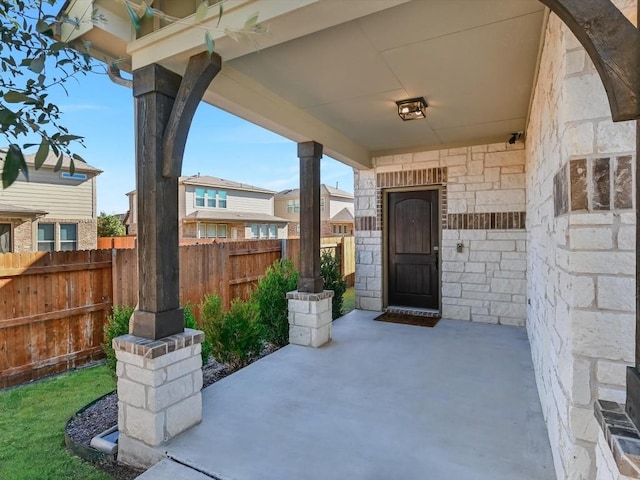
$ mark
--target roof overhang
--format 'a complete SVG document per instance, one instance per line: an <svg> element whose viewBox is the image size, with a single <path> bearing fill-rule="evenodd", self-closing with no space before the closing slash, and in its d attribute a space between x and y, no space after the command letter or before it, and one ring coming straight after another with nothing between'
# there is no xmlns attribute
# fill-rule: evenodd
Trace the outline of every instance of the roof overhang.
<svg viewBox="0 0 640 480"><path fill-rule="evenodd" d="M41 210L33 209L17 206L4 204L0 204L0 218L7 218L19 220L33 220L44 216L48 214L48 212Z"/></svg>
<svg viewBox="0 0 640 480"><path fill-rule="evenodd" d="M210 31L224 65L203 97L204 101L298 142L314 140L324 145L324 153L357 168L370 167L372 156L437 149L507 140L513 132L525 130L546 9L538 0L477 0L473 2L457 0L380 0L373 2L342 2L338 8L333 0L227 0L221 24L238 28L256 12L270 33L257 38L258 49L250 42L236 41L217 28L218 8L212 5L205 19L196 25L193 15L158 29L136 39L123 5L114 0L74 0L66 10L78 14L96 8L108 21L93 21L79 29L65 32L71 38L90 40L97 59L118 59L122 69L131 70L156 62L177 73L184 74L189 57L205 50L204 31ZM429 104L426 119L404 122L397 116L396 100L424 96Z"/></svg>

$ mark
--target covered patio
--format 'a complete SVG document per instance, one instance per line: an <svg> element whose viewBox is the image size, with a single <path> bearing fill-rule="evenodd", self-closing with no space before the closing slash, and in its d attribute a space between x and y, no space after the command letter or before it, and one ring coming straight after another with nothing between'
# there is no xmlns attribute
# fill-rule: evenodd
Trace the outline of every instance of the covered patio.
<svg viewBox="0 0 640 480"><path fill-rule="evenodd" d="M146 479L205 479L202 473L219 479L252 480L405 479L542 480L555 478L550 446L536 389L527 335L523 328L470 323L444 319L432 328L376 322L377 313L357 310L335 321L332 342L317 350L291 344L203 390L203 422L157 449L171 459L161 462L140 477Z"/></svg>

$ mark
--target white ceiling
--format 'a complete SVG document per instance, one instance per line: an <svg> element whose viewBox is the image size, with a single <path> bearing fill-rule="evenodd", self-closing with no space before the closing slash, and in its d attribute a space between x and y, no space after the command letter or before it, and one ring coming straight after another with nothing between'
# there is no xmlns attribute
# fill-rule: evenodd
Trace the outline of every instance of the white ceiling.
<svg viewBox="0 0 640 480"><path fill-rule="evenodd" d="M223 59L223 70L214 80L204 97L205 101L297 141L315 140L324 144L325 153L354 166L369 166L372 156L389 153L434 149L507 140L513 132L524 130L537 66L545 9L538 0L279 0L228 0L238 5L224 14L227 21L246 19L256 9L272 32L257 41L263 49L232 41L221 33L216 39L216 49ZM128 39L121 31L116 35L123 39L133 69L155 61L182 74L190 56L204 49L202 31L217 22L216 10L212 6L206 21L196 26L188 21L168 26L138 40ZM426 119L404 122L397 115L396 100L424 96L429 105ZM96 47L108 52L115 49L114 40L100 41L97 30L114 35L115 20L81 34L87 38L92 37ZM126 22L126 11L114 0L92 0L115 5L106 13L120 15Z"/></svg>
<svg viewBox="0 0 640 480"><path fill-rule="evenodd" d="M229 61L231 66L318 119L332 126L372 152L403 151L422 148L434 149L453 144L469 144L485 141L506 140L512 132L524 129L534 77L545 8L536 0L417 0ZM397 116L395 101L423 95L430 106L425 120L404 122Z"/></svg>

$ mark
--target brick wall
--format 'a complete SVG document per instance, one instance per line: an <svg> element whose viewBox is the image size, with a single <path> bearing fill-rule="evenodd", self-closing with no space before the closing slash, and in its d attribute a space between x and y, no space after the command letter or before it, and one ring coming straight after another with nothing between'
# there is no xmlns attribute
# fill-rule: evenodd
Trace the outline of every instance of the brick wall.
<svg viewBox="0 0 640 480"><path fill-rule="evenodd" d="M603 475L596 468L596 445L599 428L593 414L593 403L597 398L624 402L625 366L633 361L634 339L635 266L634 217L630 192L633 182L630 156L635 156L635 130L632 122L613 124L603 86L588 56L572 34L555 15L551 15L545 36L539 76L532 105L526 141L527 166L528 298L527 326L539 395L547 425L558 478L617 478ZM624 1L625 13L635 16L634 2Z"/></svg>
<svg viewBox="0 0 640 480"><path fill-rule="evenodd" d="M525 212L525 155L523 143L486 145L374 158L375 169L356 172L355 182L356 234L356 300L359 308L377 310L383 308L383 195L386 188L434 186L441 189L442 263L441 267L442 313L445 318L515 325L523 325L526 317L526 235L524 230ZM456 247L459 242L463 243L462 252L457 252Z"/></svg>

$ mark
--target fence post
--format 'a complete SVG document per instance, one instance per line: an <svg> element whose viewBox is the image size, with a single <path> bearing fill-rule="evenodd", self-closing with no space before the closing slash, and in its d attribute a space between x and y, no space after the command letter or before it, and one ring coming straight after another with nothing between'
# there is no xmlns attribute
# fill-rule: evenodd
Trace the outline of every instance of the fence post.
<svg viewBox="0 0 640 480"><path fill-rule="evenodd" d="M112 268L112 306L121 305L120 296L120 290L118 282L117 261L117 248L112 248L111 258Z"/></svg>
<svg viewBox="0 0 640 480"><path fill-rule="evenodd" d="M288 258L287 243L287 239L282 239L280 240L281 246L281 253L280 251L281 260Z"/></svg>

